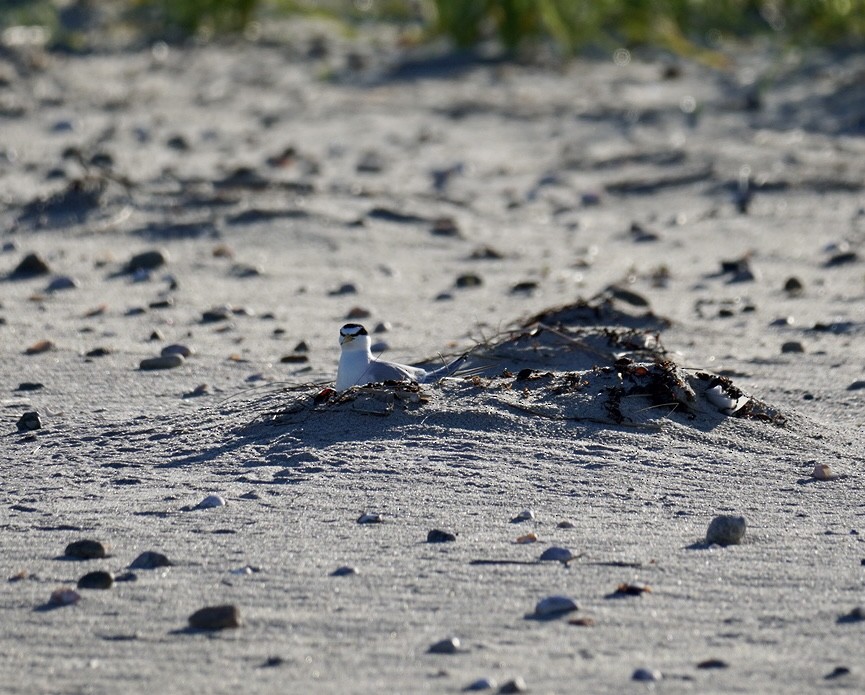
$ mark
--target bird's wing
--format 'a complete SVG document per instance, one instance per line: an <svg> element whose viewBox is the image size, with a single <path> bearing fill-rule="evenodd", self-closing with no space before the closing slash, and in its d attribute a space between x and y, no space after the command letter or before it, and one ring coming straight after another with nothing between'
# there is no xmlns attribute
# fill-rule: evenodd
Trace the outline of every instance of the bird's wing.
<svg viewBox="0 0 865 695"><path fill-rule="evenodd" d="M365 374L366 378L372 382L399 381L409 380L410 381L421 382L427 374L425 370L418 368L400 364L380 360L376 360L371 362Z"/></svg>

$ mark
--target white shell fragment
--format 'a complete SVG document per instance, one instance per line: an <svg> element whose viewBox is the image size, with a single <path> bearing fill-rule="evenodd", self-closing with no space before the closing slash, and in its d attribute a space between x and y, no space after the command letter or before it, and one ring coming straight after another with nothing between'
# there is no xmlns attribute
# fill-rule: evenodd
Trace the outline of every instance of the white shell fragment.
<svg viewBox="0 0 865 695"><path fill-rule="evenodd" d="M726 392L720 383L706 390L705 394L708 401L722 412L729 415L733 413L745 405L749 399L745 396L734 398Z"/></svg>
<svg viewBox="0 0 865 695"><path fill-rule="evenodd" d="M578 610L578 606L572 598L562 595L554 595L541 599L536 605L533 616L539 618L545 618L563 614Z"/></svg>

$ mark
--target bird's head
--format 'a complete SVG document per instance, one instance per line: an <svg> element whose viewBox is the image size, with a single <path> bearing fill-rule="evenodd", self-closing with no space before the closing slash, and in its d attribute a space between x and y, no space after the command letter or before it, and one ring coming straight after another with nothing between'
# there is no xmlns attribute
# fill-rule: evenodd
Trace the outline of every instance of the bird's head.
<svg viewBox="0 0 865 695"><path fill-rule="evenodd" d="M340 330L340 336L339 341L344 350L350 346L353 348L364 347L369 343L369 336L367 330L360 324L349 323L344 325Z"/></svg>

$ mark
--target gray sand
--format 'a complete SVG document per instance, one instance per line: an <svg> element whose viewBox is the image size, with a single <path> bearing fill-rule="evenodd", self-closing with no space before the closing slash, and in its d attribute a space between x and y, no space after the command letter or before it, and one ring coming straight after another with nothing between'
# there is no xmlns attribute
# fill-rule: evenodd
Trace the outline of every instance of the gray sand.
<svg viewBox="0 0 865 695"><path fill-rule="evenodd" d="M80 287L46 293L52 275L2 282L3 410L6 432L0 451L0 569L9 582L1 593L0 688L7 693L226 692L457 692L482 676L501 684L520 675L532 693L646 691L631 675L639 667L661 671L660 692L861 692L863 623L838 619L865 600L862 460L863 391L847 388L865 377L863 294L865 145L850 106L862 59L782 68L754 111L744 107L752 76L772 66L747 55L722 74L684 63L681 76L663 80L661 62L579 62L560 72L497 64L424 79L322 80L320 66L271 48L213 48L7 61L0 138L4 276L32 251ZM585 369L587 387L556 397L541 380L522 385L512 377L526 364L492 361L488 348L540 311L595 297L613 285L641 296L648 307L620 292L610 306L638 319L641 334L659 337L667 359L687 374L725 374L742 391L782 415L786 424L724 416L698 393L692 408L628 395L617 423L604 405L616 376L573 363L573 344L535 351L529 367L559 375ZM366 326L389 322L387 359L414 362L475 347L491 369L480 379L422 387L420 402L397 402L389 415L364 414L352 398L313 407L312 398L335 376L338 330L354 306L369 310ZM166 553L174 567L142 571L104 591L82 589L77 605L47 608L51 592L98 568L121 574L146 549ZM203 605L236 604L243 626L210 634L185 630L188 616ZM717 514L742 514L749 525L743 544L724 548L701 544ZM176 370L139 371L138 364L171 342L196 351ZM580 611L549 621L526 619L540 598L571 595ZM169 263L138 279L121 271L133 253L165 248ZM89 537L109 545L109 559L62 560L67 543ZM71 180L88 174L100 187L94 206L68 192ZM583 554L568 565L534 562L549 545ZM428 654L428 646L452 635L462 642L458 655ZM640 596L607 598L619 584L643 582L652 590ZM747 258L752 280L721 272L721 262ZM202 323L202 312L227 303L237 310L225 321ZM44 427L27 436L14 423L33 409ZM734 204L739 180L752 179L747 215ZM439 217L453 217L459 237L431 234ZM281 363L301 340L309 344L308 363ZM434 527L459 534L454 543L425 543ZM819 482L809 476L817 463L828 463L838 478ZM434 189L431 172L459 166L442 188ZM228 501L224 508L192 509L211 493ZM497 261L470 258L484 246L503 254ZM362 512L380 512L383 524L356 524ZM782 289L791 276L805 286L799 297ZM291 145L297 152L277 166L266 163ZM23 352L44 339L55 348L32 356ZM478 287L454 286L467 273L481 277ZM101 152L112 157L110 165L82 164ZM698 669L707 659L722 659L727 668ZM40 391L15 391L21 382L42 382ZM344 564L358 568L352 576L329 576ZM859 253L850 263L829 262L843 252ZM347 282L357 294L328 295ZM525 508L535 520L510 523ZM204 383L206 396L182 397ZM262 271L247 278L235 263ZM805 352L781 352L795 340ZM851 673L825 679L839 665ZM362 160L380 171L357 171Z"/></svg>

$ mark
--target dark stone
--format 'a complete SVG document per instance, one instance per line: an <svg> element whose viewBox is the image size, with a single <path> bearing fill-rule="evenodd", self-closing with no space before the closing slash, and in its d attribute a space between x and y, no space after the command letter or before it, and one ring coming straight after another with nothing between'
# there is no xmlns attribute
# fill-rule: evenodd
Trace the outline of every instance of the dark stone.
<svg viewBox="0 0 865 695"><path fill-rule="evenodd" d="M136 254L128 261L125 268L127 272L132 273L141 270L152 270L160 267L164 265L168 262L168 257L167 252L157 249Z"/></svg>
<svg viewBox="0 0 865 695"><path fill-rule="evenodd" d="M129 565L129 569L156 569L156 568L172 566L174 564L164 554L154 551L144 551Z"/></svg>
<svg viewBox="0 0 865 695"><path fill-rule="evenodd" d="M236 628L240 626L240 616L238 608L234 605L226 605L212 606L201 608L189 616L188 621L190 627L194 629L207 630L219 630L227 628Z"/></svg>
<svg viewBox="0 0 865 695"><path fill-rule="evenodd" d="M88 539L83 539L68 544L64 552L64 556L79 559L96 559L108 557L105 546L100 542Z"/></svg>
<svg viewBox="0 0 865 695"><path fill-rule="evenodd" d="M114 577L110 572L104 571L95 571L83 575L78 581L77 588L84 589L110 589L114 583Z"/></svg>
<svg viewBox="0 0 865 695"><path fill-rule="evenodd" d="M29 253L16 267L10 275L11 278L18 279L34 277L48 274L51 272L47 263L37 254L33 253Z"/></svg>
<svg viewBox="0 0 865 695"><path fill-rule="evenodd" d="M43 428L40 417L37 411L28 411L21 416L17 423L17 429L20 431L30 431Z"/></svg>
<svg viewBox="0 0 865 695"><path fill-rule="evenodd" d="M427 539L427 543L435 543L454 542L457 538L456 534L438 529L433 529L428 532Z"/></svg>

